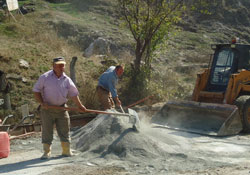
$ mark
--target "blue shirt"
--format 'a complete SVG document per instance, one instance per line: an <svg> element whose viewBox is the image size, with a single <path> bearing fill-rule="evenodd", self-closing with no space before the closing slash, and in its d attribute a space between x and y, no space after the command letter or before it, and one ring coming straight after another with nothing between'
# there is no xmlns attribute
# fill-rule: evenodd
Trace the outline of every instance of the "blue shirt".
<svg viewBox="0 0 250 175"><path fill-rule="evenodd" d="M118 76L116 75L115 66L112 66L110 67L101 75L99 79L98 86L100 86L109 91L110 92L111 92L113 98L117 97L117 91L115 87L118 82Z"/></svg>

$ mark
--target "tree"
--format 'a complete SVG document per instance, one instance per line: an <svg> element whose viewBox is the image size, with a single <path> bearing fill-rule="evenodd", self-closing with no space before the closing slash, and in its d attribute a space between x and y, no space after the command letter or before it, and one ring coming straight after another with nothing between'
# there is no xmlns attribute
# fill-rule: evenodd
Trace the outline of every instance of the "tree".
<svg viewBox="0 0 250 175"><path fill-rule="evenodd" d="M134 70L136 74L141 71L141 66L143 61L145 62L144 66L147 70L151 68L152 56L158 45L168 38L168 36L173 29L175 29L175 25L181 20L185 13L189 9L195 9L199 8L202 13L207 12L201 8L205 6L209 3L205 0L118 0L119 10L121 13L122 17L125 21L135 40L135 57L133 70Z"/></svg>
<svg viewBox="0 0 250 175"><path fill-rule="evenodd" d="M201 13L207 13L206 7L209 3L213 3L217 0L118 0L118 10L132 34L135 41L135 56L134 63L131 67L131 69L127 70L128 84L123 93L131 102L135 100L135 98L143 98L148 95L152 95L154 93L154 89L151 89L149 85L150 84L151 70L151 64L154 57L154 53L159 45L167 40L171 32L176 29L176 24L181 21L181 19L191 11L195 11Z"/></svg>

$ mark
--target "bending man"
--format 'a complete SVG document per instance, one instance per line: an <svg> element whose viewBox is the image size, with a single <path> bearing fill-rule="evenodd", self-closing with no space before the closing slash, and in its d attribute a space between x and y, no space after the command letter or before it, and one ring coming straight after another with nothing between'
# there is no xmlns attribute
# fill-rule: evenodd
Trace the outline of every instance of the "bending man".
<svg viewBox="0 0 250 175"><path fill-rule="evenodd" d="M100 76L97 88L97 92L99 100L104 110L114 108L115 106L114 102L115 101L118 107L119 106L121 105L121 102L118 97L117 93L116 86L118 82L118 77L119 77L123 74L124 70L122 66L120 65L116 66L112 66L110 67ZM112 100L114 99L114 101Z"/></svg>

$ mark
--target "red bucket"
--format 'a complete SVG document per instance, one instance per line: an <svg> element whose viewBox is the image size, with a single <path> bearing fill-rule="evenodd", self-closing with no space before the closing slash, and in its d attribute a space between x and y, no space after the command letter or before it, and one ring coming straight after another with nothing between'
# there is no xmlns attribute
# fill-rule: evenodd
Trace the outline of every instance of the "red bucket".
<svg viewBox="0 0 250 175"><path fill-rule="evenodd" d="M3 158L5 158L9 156L10 150L10 145L9 136L7 132L0 132L0 159Z"/></svg>

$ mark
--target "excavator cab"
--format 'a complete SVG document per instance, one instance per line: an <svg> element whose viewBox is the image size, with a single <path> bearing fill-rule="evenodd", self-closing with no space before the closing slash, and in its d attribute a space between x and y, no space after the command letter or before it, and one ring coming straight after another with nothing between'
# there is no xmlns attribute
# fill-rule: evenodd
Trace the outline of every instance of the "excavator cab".
<svg viewBox="0 0 250 175"><path fill-rule="evenodd" d="M237 72L238 55L238 51L234 49L226 47L227 48L223 47L221 49L217 49L215 52L213 62L211 68L211 73L209 77L209 80L207 85L206 90L212 92L222 91L226 91L227 85L231 74Z"/></svg>
<svg viewBox="0 0 250 175"><path fill-rule="evenodd" d="M217 136L224 136L237 134L242 131L242 129L250 130L250 71L248 70L250 67L250 45L246 45L233 43L231 44L220 44L212 45L212 49L214 49L214 53L212 61L208 68L197 74L197 78L191 101L168 101L157 114L152 117L152 122L159 127L163 127L202 134ZM237 102L239 98L241 102ZM245 98L240 98L244 96Z"/></svg>

